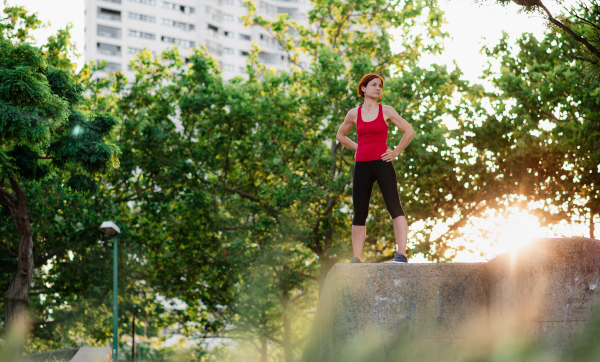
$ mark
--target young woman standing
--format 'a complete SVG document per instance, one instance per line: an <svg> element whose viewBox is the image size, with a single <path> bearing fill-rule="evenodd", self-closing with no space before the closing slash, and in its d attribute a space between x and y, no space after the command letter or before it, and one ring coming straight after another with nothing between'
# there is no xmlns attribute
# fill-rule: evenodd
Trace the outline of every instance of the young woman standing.
<svg viewBox="0 0 600 362"><path fill-rule="evenodd" d="M366 222L373 183L377 181L385 202L388 211L392 219L397 246L397 250L392 262L406 262L407 224L399 198L396 173L391 161L397 158L408 145L416 133L409 123L405 120L390 106L376 103L382 97L383 78L376 74L368 74L363 76L357 87L358 95L364 99L363 104L350 110L338 130L336 139L345 146L356 151L355 158L355 166L353 178L353 207L354 213L352 225L352 243L354 255L351 259L350 263L360 263L366 234ZM404 134L399 144L393 151L388 148L387 143L388 127L391 122ZM346 136L355 124L357 128L357 144Z"/></svg>

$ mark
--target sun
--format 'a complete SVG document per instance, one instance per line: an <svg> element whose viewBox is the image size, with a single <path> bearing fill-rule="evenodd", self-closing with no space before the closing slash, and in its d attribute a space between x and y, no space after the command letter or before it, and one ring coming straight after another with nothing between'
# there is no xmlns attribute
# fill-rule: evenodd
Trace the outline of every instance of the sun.
<svg viewBox="0 0 600 362"><path fill-rule="evenodd" d="M533 238L543 236L543 231L537 217L517 207L507 207L499 210L492 209L487 211L480 217L471 219L464 228L462 237L452 241L451 245L459 250L453 260L455 262L485 262L505 252L516 251L531 242Z"/></svg>
<svg viewBox="0 0 600 362"><path fill-rule="evenodd" d="M540 229L540 224L537 218L526 211L519 211L509 216L505 221L503 225L499 228L492 254L498 255L510 251L514 252L530 243L536 235Z"/></svg>

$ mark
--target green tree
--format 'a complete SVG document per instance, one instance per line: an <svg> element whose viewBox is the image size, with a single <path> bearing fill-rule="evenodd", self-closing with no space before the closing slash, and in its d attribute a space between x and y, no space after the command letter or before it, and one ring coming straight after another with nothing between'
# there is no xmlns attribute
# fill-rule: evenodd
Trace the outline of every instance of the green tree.
<svg viewBox="0 0 600 362"><path fill-rule="evenodd" d="M19 241L16 253L16 267L4 299L5 323L5 332L11 329L23 316L25 306L28 302L30 285L33 277L34 261L32 232L28 209L29 204L24 185L29 181L40 181L52 174L64 173L66 177L65 186L78 191L90 191L95 189L94 178L112 168L116 163L117 148L104 139L118 122L108 114L95 114L89 117L75 108L81 97L81 87L75 84L71 71L60 67L71 67L71 62L57 56L56 43L65 40L55 38L51 47L55 51L48 53L27 43L28 29L40 25L35 15L28 15L22 7L7 7L3 12L9 16L2 18L2 30L0 36L0 136L2 143L0 150L0 204L10 217L18 233ZM20 337L13 352L21 355L24 341ZM51 60L56 60L54 66L47 63L45 55ZM14 29L21 19L25 25L21 28Z"/></svg>
<svg viewBox="0 0 600 362"><path fill-rule="evenodd" d="M144 51L132 64L137 76L129 85L118 73L104 82L92 82L88 107L110 110L124 121L119 133L119 145L123 151L119 170L107 179L119 200L131 201L140 217L140 239L148 241L144 279L168 298L180 298L188 307L178 312L182 332L202 337L224 336L254 341L259 355L265 361L269 344L280 346L284 359L291 359L306 331L297 321L305 319L330 268L348 255L351 206L351 168L353 156L331 141L345 112L361 102L355 92L355 84L365 72L378 72L388 77L384 102L395 106L420 132L397 166L410 221L424 224L412 241L412 253L423 253L433 260L449 260L452 256L446 243L450 233L436 240L430 238L434 224L461 216L449 227L456 228L468 219L461 206L480 196L473 190L461 186L462 154L454 154L447 141L448 130L438 123L445 113L461 114L450 105L454 92L471 86L460 80L460 71L449 73L442 66L424 70L417 65L422 52L440 52L444 35L438 30L444 20L437 10L428 8L425 2L377 3L324 1L317 4L308 16L314 27L302 27L281 14L275 23L255 14L253 3L248 3L250 14L245 18L246 24L258 24L269 30L288 52L290 61L299 65L293 72L274 72L260 64L260 49L253 48L247 65L248 79L236 78L224 85L214 59L198 50L186 67L176 52L167 52L156 58ZM369 259L383 260L393 253L391 226L381 200L375 200L369 225ZM386 29L399 26L396 38L405 50L395 55L391 49L392 34ZM421 23L426 26L426 34L413 31L413 26ZM297 44L288 35L296 30L301 35ZM308 62L303 66L300 53L306 54ZM399 142L399 133L389 142Z"/></svg>
<svg viewBox="0 0 600 362"><path fill-rule="evenodd" d="M568 9L568 13L562 13L555 17L543 3L541 0L493 0L503 5L513 2L522 7L520 11L528 13L537 13L543 16L547 20L550 27L559 32L570 37L577 42L573 53L569 54L569 58L582 62L585 66L588 75L592 76L599 80L600 74L600 3L598 0L584 1L580 1Z"/></svg>
<svg viewBox="0 0 600 362"><path fill-rule="evenodd" d="M412 196L405 202L413 221L424 221L420 238L413 241L412 253L423 253L435 260L448 260L446 239L429 240L432 227L441 219L451 220L466 198L477 198L476 192L463 188L455 170L462 164L446 141L447 129L439 126L440 116L452 111L450 104L454 92L469 85L460 81L460 72L449 73L440 66L427 71L416 66L422 52L440 52L442 14L428 9L425 3L387 4L345 3L330 1L317 4L309 17L319 31L301 27L282 14L276 24L254 15L252 2L247 24L257 23L272 31L290 53L290 62L299 64L295 72L273 72L260 63L259 48L252 49L247 68L248 79L236 78L224 85L214 59L199 51L191 57L187 70L177 52L167 52L154 59L145 51L131 64L137 76L127 87L119 74L98 88L94 81L89 106L110 110L124 120L118 143L123 150L120 169L108 181L120 200L133 201L140 215L140 236L149 243L145 257L149 266L144 278L169 298L181 298L188 307L179 312L181 330L202 337L225 336L242 340L259 340L255 347L263 360L267 358L267 344L280 345L284 359L291 359L305 332L302 326L295 328L314 304L318 290L332 266L348 254L352 156L331 141L344 112L360 103L354 86L363 73L376 71L389 76L385 101L402 111L421 131L397 168L405 193ZM370 259L383 259L392 254L391 227L381 200L376 200L370 225ZM400 26L399 41L406 50L395 56L391 50L392 35L385 29ZM428 27L427 37L411 30L410 24L422 22ZM288 36L292 27L301 35L297 48ZM305 48L309 65L303 71L299 54ZM455 197L446 199L450 188ZM394 135L392 142L398 142L400 135ZM223 328L234 322L235 329Z"/></svg>
<svg viewBox="0 0 600 362"><path fill-rule="evenodd" d="M490 65L483 76L495 85L496 91L486 94L474 104L474 117L465 119L458 131L465 133L459 146L470 148L473 157L472 174L487 175L475 180L473 185L483 190L498 189L498 200L486 196L485 200L487 207L500 208L509 204L517 204L535 214L543 225L557 224L562 220L589 224L590 236L594 238L594 218L600 211L599 196L597 188L600 157L597 146L600 142L600 84L594 77L581 77L585 65L571 60L580 50L578 41L564 33L549 30L541 41L526 33L513 45L509 44L507 33L496 46L482 48L486 54L499 62L499 71Z"/></svg>

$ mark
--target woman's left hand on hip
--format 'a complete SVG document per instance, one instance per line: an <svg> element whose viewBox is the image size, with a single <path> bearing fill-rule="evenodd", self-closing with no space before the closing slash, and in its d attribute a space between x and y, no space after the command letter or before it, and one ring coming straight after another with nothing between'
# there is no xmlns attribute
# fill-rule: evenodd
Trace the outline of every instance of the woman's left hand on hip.
<svg viewBox="0 0 600 362"><path fill-rule="evenodd" d="M388 148L386 152L382 155L382 160L387 161L385 162L390 162L397 158L398 156L396 153Z"/></svg>

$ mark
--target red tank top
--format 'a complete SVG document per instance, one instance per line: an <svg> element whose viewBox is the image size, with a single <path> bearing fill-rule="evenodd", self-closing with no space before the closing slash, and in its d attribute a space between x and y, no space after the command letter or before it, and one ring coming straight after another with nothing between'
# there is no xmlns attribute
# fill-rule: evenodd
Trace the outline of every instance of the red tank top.
<svg viewBox="0 0 600 362"><path fill-rule="evenodd" d="M379 112L377 117L374 121L366 122L362 121L361 113L362 105L358 107L357 129L358 149L355 156L355 161L364 161L381 160L381 156L386 152L388 148L387 144L388 128L383 116L382 105L379 103Z"/></svg>

